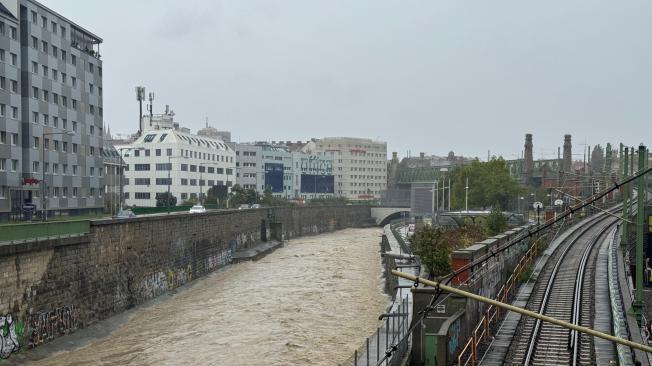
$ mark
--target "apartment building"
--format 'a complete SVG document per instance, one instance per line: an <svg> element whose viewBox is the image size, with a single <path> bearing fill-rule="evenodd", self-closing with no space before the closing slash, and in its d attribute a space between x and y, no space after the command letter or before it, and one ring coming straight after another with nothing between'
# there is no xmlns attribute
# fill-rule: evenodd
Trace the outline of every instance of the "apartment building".
<svg viewBox="0 0 652 366"><path fill-rule="evenodd" d="M0 216L7 217L10 213L19 214L25 203L34 203L38 210L46 209L52 213L72 213L103 210L103 139L102 64L99 49L102 39L40 3L29 0L0 0Z"/></svg>
<svg viewBox="0 0 652 366"><path fill-rule="evenodd" d="M320 139L313 139L304 145L301 151L319 156L330 156L333 160L334 190L336 196L341 196L353 200L370 200L379 199L387 184L387 143L382 141L375 141L370 139L347 137L327 137Z"/></svg>

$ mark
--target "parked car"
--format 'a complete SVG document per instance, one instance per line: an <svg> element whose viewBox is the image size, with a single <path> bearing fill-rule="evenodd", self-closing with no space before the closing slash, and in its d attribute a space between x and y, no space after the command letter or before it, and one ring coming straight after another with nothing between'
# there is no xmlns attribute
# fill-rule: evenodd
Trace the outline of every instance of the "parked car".
<svg viewBox="0 0 652 366"><path fill-rule="evenodd" d="M132 210L128 209L123 209L125 210L121 210L112 218L133 218L137 216Z"/></svg>
<svg viewBox="0 0 652 366"><path fill-rule="evenodd" d="M248 204L241 204L238 208L239 210L248 209L250 208Z"/></svg>
<svg viewBox="0 0 652 366"><path fill-rule="evenodd" d="M201 205L193 205L189 211L191 213L205 213L206 211L205 207Z"/></svg>
<svg viewBox="0 0 652 366"><path fill-rule="evenodd" d="M252 204L250 208L254 209L261 208L263 207L259 204Z"/></svg>

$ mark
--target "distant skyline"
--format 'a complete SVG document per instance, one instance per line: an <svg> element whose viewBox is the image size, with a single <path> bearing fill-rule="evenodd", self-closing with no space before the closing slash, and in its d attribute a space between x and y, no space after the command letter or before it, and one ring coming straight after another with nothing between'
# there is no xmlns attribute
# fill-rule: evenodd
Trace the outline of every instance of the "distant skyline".
<svg viewBox="0 0 652 366"><path fill-rule="evenodd" d="M486 159L487 151L511 160L521 153L526 132L534 135L534 158L555 156L565 133L572 134L575 159L581 159L583 144L652 144L652 21L652 3L640 0L622 2L591 0L530 2L499 0L489 2L360 0L356 1L247 0L231 1L104 1L42 0L43 4L103 38L102 46L105 122L112 132L133 133L138 129L138 108L133 87L140 85L155 93L154 112L160 114L169 103L180 123L196 132L208 121L215 128L232 131L233 141L276 140L305 140L312 137L345 136L376 138L387 141L389 158L393 150L405 157L406 152L445 155L452 149L456 154Z"/></svg>

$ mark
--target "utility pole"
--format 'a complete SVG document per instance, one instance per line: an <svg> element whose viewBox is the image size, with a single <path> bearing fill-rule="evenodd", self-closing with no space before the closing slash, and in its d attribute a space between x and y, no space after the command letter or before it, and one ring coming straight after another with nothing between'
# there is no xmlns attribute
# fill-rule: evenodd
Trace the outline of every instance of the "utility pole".
<svg viewBox="0 0 652 366"><path fill-rule="evenodd" d="M450 175L448 178L448 210L450 213L451 207L451 186Z"/></svg>
<svg viewBox="0 0 652 366"><path fill-rule="evenodd" d="M644 227L646 219L644 214L647 192L646 178L643 174L638 180L637 204L638 208L636 223L636 286L634 306L639 324L642 326L642 309L644 304L643 299L643 287L644 265L644 239ZM647 166L647 151L645 146L641 144L638 150L639 165L638 163L639 172L643 171Z"/></svg>
<svg viewBox="0 0 652 366"><path fill-rule="evenodd" d="M629 195L630 187L628 183L623 186L623 214L624 218L623 223L623 227L621 239L621 247L626 251L628 244L628 237L629 231L628 227L629 213ZM623 177L627 176L629 168L628 166L629 158L629 148L625 146L624 151L624 156Z"/></svg>
<svg viewBox="0 0 652 366"><path fill-rule="evenodd" d="M468 179L468 175L466 178L465 195L465 209L468 214L468 192L469 188Z"/></svg>

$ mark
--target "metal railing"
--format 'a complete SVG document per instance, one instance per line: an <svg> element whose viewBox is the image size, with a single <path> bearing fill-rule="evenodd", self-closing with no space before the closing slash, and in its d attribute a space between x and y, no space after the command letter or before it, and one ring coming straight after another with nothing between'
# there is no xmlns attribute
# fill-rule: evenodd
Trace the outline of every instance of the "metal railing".
<svg viewBox="0 0 652 366"><path fill-rule="evenodd" d="M369 337L365 341L342 365L347 366L351 365L355 366L384 365L399 366L404 357L409 350L411 337L407 333L410 326L411 301L407 298L402 298L398 290L391 305L388 307L389 311L382 316L383 321L373 334ZM389 226L392 235L396 240L403 254L412 254L410 247L398 228L406 224L406 220L399 219L391 222ZM386 264L387 276L392 276L390 271L396 267L396 260L392 258ZM386 353L394 344L398 349L386 358ZM392 247L388 244L382 251L390 251Z"/></svg>
<svg viewBox="0 0 652 366"><path fill-rule="evenodd" d="M385 315L381 325L377 327L376 331L369 337L365 341L346 362L340 365L366 366L373 365L378 365L399 366L405 354L409 348L409 337L405 337L410 325L409 322L409 303L406 297L393 306L391 312ZM386 351L395 344L399 350L395 352L390 356L386 358Z"/></svg>
<svg viewBox="0 0 652 366"><path fill-rule="evenodd" d="M0 225L0 242L7 242L19 240L26 240L38 238L47 238L86 234L90 232L90 220L71 220L69 221L47 222L42 222L15 224Z"/></svg>
<svg viewBox="0 0 652 366"><path fill-rule="evenodd" d="M489 341L492 327L498 324L506 312L491 304L484 313L478 324L473 330L469 339L460 352L457 357L457 365L477 365L478 361L478 349L481 343ZM515 295L521 281L520 277L532 264L537 255L543 241L539 240L535 240L533 244L520 260L507 280L500 289L496 297L496 300L506 303L510 302Z"/></svg>

